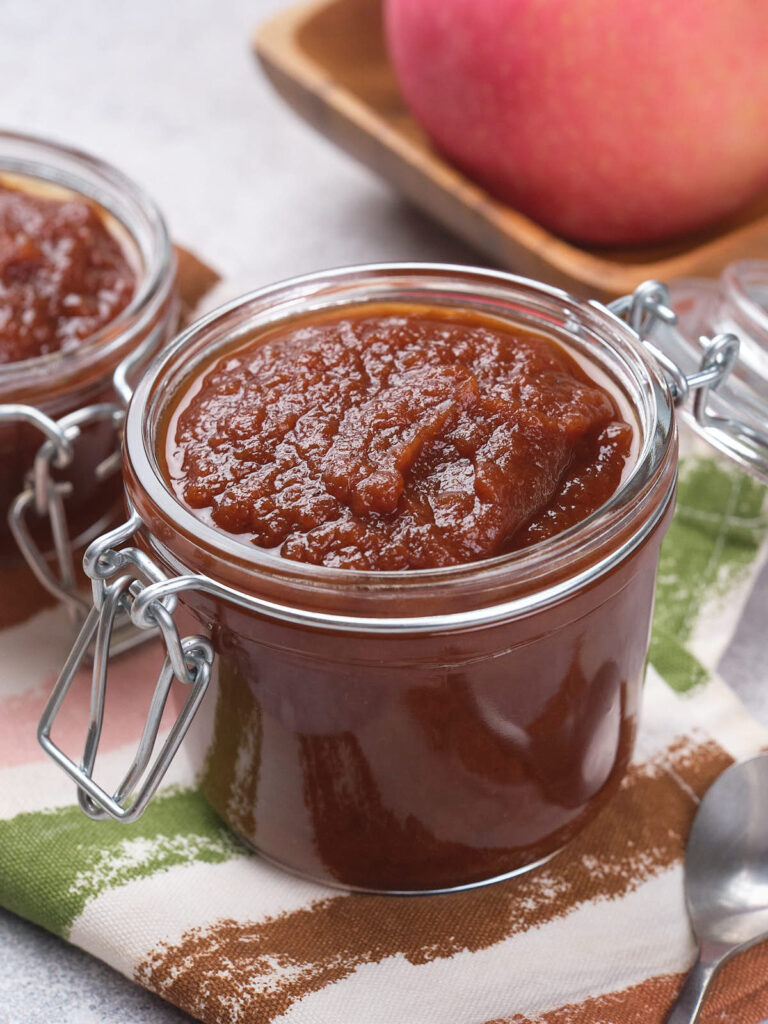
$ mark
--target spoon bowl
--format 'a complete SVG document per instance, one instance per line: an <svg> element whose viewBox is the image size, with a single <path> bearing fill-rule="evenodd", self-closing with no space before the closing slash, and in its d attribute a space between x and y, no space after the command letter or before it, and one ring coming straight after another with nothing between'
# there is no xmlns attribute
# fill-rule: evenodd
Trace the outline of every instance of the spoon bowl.
<svg viewBox="0 0 768 1024"><path fill-rule="evenodd" d="M685 858L685 894L692 927L699 945L699 956L667 1018L667 1024L693 1024L698 1017L709 985L720 967L732 956L768 936L768 754L729 767L712 785L701 802L690 833Z"/></svg>

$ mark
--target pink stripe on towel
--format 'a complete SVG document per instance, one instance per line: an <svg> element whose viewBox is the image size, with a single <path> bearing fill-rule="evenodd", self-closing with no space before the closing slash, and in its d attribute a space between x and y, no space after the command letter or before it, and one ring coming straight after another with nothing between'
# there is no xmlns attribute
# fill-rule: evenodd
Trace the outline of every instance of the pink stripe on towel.
<svg viewBox="0 0 768 1024"><path fill-rule="evenodd" d="M99 750L105 751L129 744L137 739L143 727L161 663L161 649L157 642L129 657L116 659L110 667L107 690L105 721ZM36 733L38 721L56 681L51 682L25 694L0 699L0 767L9 767L43 760L44 755L37 742ZM88 722L90 699L90 671L86 669L79 672L56 721L52 738L68 755L80 757ZM172 698L166 713L168 718L176 705Z"/></svg>

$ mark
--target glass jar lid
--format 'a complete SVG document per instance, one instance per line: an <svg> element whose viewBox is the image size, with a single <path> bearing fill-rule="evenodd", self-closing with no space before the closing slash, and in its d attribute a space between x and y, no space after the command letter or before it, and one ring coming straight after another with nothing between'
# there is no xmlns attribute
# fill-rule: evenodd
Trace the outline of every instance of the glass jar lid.
<svg viewBox="0 0 768 1024"><path fill-rule="evenodd" d="M768 261L746 260L729 264L718 279L682 278L670 283L667 293L671 316L654 316L645 336L680 373L684 393L678 396L680 403L679 415L708 443L764 482L768 484ZM704 395L695 392L689 401L687 392L700 386L696 382L709 364L714 376ZM715 373L715 363L721 369L719 376Z"/></svg>

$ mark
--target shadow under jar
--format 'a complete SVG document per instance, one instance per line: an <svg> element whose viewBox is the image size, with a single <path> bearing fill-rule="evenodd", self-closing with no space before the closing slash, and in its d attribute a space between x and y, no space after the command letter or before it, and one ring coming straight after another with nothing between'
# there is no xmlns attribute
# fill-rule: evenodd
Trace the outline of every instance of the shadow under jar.
<svg viewBox="0 0 768 1024"><path fill-rule="evenodd" d="M647 648L659 547L671 514L676 474L676 439L670 394L662 375L628 326L598 304L585 304L535 282L468 268L396 265L343 270L299 279L246 297L201 320L160 354L138 385L125 422L124 476L138 544L165 576L177 577L179 600L213 642L215 707L205 741L204 791L213 806L243 839L270 859L302 874L344 887L385 892L430 892L478 884L528 869L557 851L593 817L617 787L631 757ZM624 478L613 496L585 520L542 543L504 555L436 569L374 572L332 568L284 559L204 522L176 497L162 459L173 409L215 357L281 321L366 304L401 303L480 313L554 340L610 392L635 431L635 450ZM91 566L103 556L103 545L90 553Z"/></svg>
<svg viewBox="0 0 768 1024"><path fill-rule="evenodd" d="M122 372L114 387L113 375L121 363L128 373L144 362L176 330L175 260L166 225L154 202L120 171L80 151L32 136L0 131L0 184L6 203L2 227L10 250L0 252L0 269L5 291L0 287L0 346L6 349L0 363L0 576L3 594L14 595L11 603L0 598L0 626L12 625L54 598L46 590L77 608L76 585L72 556L119 516L124 495L116 455L129 384ZM129 270L131 284L112 314L103 315L118 287L109 281L99 293L87 294L89 275L105 278L103 250L89 261L88 238L117 250ZM35 581L14 541L10 521L12 510L39 557L33 566L40 582ZM66 531L56 552L50 517L50 501L60 501ZM65 339L46 336L62 323L71 334ZM73 275L84 288L69 287ZM47 452L34 463L46 441ZM90 317L94 330L82 329ZM68 317L68 305L77 311ZM34 329L26 329L36 316Z"/></svg>

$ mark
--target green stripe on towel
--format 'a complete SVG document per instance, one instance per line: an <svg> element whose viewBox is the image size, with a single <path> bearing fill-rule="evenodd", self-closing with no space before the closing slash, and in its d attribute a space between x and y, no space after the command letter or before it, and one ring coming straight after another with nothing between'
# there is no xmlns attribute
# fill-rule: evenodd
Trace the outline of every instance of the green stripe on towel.
<svg viewBox="0 0 768 1024"><path fill-rule="evenodd" d="M714 459L696 457L681 462L676 513L662 548L656 595L656 603L649 659L668 684L678 691L685 691L707 681L709 673L685 647L692 637L699 616L708 600L726 595L753 563L768 529L768 511L765 507L765 487L745 474L735 470Z"/></svg>
<svg viewBox="0 0 768 1024"><path fill-rule="evenodd" d="M177 866L194 862L221 863L243 852L242 847L216 816L200 793L194 790L170 790L156 797L139 821L129 826L112 821L95 822L86 818L78 805L50 811L21 814L0 824L0 903L3 907L64 936L89 901L105 891Z"/></svg>

